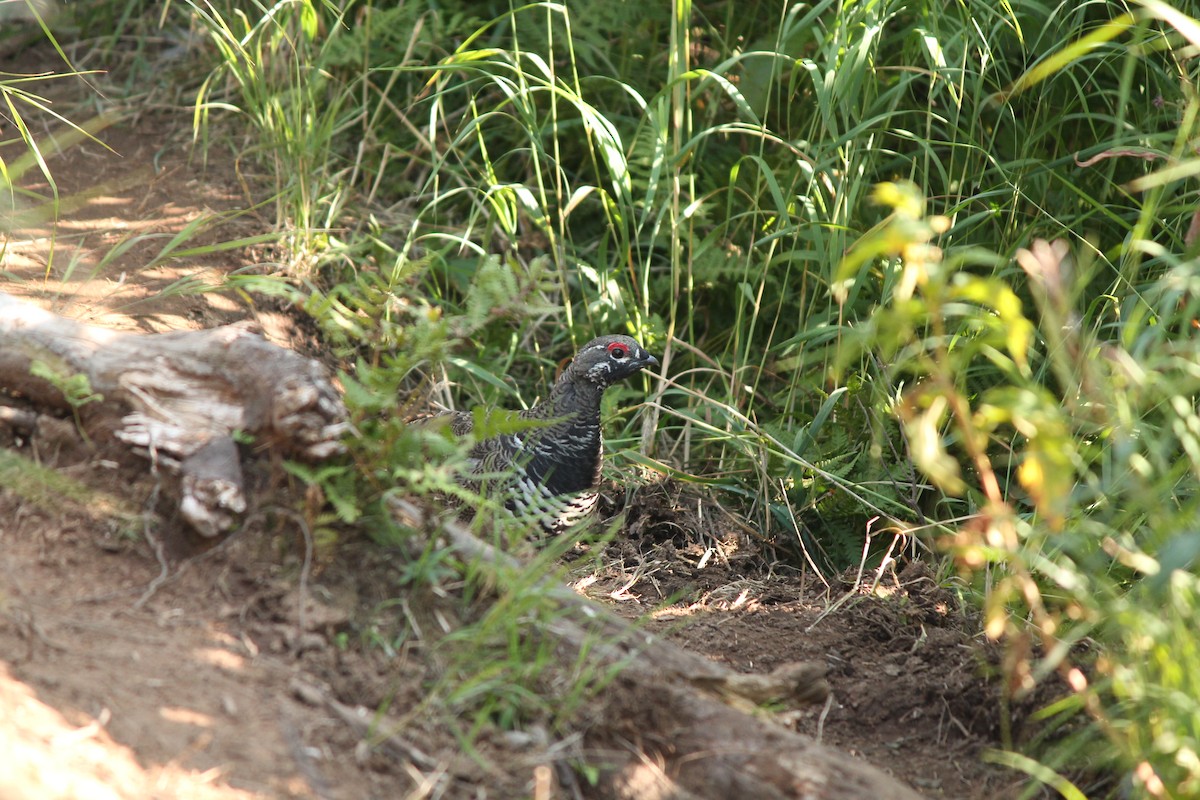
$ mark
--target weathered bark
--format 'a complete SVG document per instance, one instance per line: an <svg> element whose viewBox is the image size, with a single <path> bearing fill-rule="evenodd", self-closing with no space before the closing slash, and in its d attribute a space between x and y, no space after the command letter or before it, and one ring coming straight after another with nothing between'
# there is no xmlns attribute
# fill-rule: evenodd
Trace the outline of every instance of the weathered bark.
<svg viewBox="0 0 1200 800"><path fill-rule="evenodd" d="M568 664L584 654L598 674L618 665L617 690L603 692L595 701L605 707L594 709L625 742L624 750L617 750L615 741L592 741L591 746L604 749L603 762L617 765L602 777L604 795L621 800L660 797L676 800L747 798L762 800L918 800L920 795L869 764L824 746L773 721L770 715L756 709L765 703L788 706L821 702L829 695L823 664L789 664L766 675L742 675L639 629L564 586L545 579L542 588L563 610L545 629L558 640ZM517 560L474 537L466 528L452 520L442 522L442 532L462 557L497 573L521 569ZM422 511L404 500L393 500L393 509L401 522L421 529L427 522Z"/></svg>
<svg viewBox="0 0 1200 800"><path fill-rule="evenodd" d="M325 369L318 363L268 342L241 324L206 330L144 335L125 334L63 318L0 292L0 392L25 398L37 408L68 409L72 405L62 388L76 376L87 377L86 390L97 398L76 406L86 435L99 439L113 438L180 476L180 513L198 532L211 537L234 528L247 504L234 434L249 436L262 448L304 460L319 461L342 451L339 439L347 427L345 408ZM0 416L0 423L25 424L29 421L16 413ZM53 375L54 379L39 377L34 372Z"/></svg>

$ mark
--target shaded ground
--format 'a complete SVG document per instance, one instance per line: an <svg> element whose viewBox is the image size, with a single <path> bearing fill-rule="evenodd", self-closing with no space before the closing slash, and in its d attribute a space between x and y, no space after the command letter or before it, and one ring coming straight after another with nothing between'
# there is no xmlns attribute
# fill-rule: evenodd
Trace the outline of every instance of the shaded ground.
<svg viewBox="0 0 1200 800"><path fill-rule="evenodd" d="M400 595L399 559L351 541L322 556L287 524L259 518L233 540L194 559L165 566L154 547L166 535L153 514L156 487L144 469L67 456L56 463L73 482L47 488L14 479L12 451L34 460L47 454L44 443L11 440L0 451L0 746L19 767L0 774L2 798L232 798L551 797L552 781L547 742L483 737L472 757L422 704L439 667L417 643L365 645L364 631L389 613L401 628L405 613L386 604ZM999 798L1015 796L1015 778L978 762L981 748L998 745L997 689L981 677L985 657L975 622L963 616L951 595L919 564L883 576L874 592L823 583L769 566L732 520L671 488L638 495L624 536L603 552L600 571L581 567L571 575L578 589L632 618L650 614L648 628L738 670L764 672L789 661L827 663L835 696L826 708L789 713L784 722L890 772L930 797ZM281 343L294 338L288 319L227 295L188 291L241 268L269 270L261 253L246 247L177 258L161 256L172 235L203 218L202 231L189 247L249 237L267 229L263 221L233 212L247 204L235 158L211 158L207 169L190 158L188 115L145 113L100 134L111 150L89 144L69 148L49 161L62 196L81 200L57 221L28 215L8 239L0 263L0 290L28 298L57 312L122 329L149 331L204 327L253 316ZM26 186L45 199L50 187L31 174Z"/></svg>
<svg viewBox="0 0 1200 800"><path fill-rule="evenodd" d="M986 748L1000 746L999 685L987 678L999 653L985 642L977 620L965 615L952 592L938 583L926 563L919 561L855 581L855 574L831 585L789 568L768 565L737 525L688 491L669 485L645 489L628 514L628 535L609 546L605 559L608 570L581 578L576 587L631 619L649 615L644 627L740 672L764 673L788 663L810 661L826 663L833 696L826 707L785 713L781 718L798 731L880 767L929 797L1014 798L1023 786L1013 773L983 764L979 758ZM1018 737L1022 732L1019 720L1010 720Z"/></svg>

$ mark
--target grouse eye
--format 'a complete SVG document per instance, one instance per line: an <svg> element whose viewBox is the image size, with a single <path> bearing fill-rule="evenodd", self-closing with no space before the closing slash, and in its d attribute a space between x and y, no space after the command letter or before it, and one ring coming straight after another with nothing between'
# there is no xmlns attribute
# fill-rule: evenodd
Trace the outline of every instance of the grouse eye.
<svg viewBox="0 0 1200 800"><path fill-rule="evenodd" d="M623 346L615 344L609 347L609 352L612 357L617 360L623 360L627 355L627 351Z"/></svg>

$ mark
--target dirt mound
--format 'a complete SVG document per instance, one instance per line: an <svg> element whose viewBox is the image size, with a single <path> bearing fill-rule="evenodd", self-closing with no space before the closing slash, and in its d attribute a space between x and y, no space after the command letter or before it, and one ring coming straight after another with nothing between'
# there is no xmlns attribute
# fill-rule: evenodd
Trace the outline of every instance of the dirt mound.
<svg viewBox="0 0 1200 800"><path fill-rule="evenodd" d="M768 564L745 527L695 492L666 484L636 498L641 506L630 509L628 533L607 546L604 571L579 579L578 587L632 619L648 614L645 627L741 672L765 672L790 662L825 662L833 695L827 707L787 713L786 720L798 731L869 761L931 797L1000 798L1016 796L1023 784L1018 775L980 762L982 751L1000 745L1002 689L995 675L998 649L983 638L978 618L965 612L949 581L939 582L927 564L918 560L883 574L877 585L856 583L853 571L834 586L791 568ZM1020 735L1020 719L1009 721Z"/></svg>
<svg viewBox="0 0 1200 800"><path fill-rule="evenodd" d="M153 493L144 477L98 471L57 499L0 492L1 560L5 590L0 622L0 648L8 654L0 692L9 724L0 725L0 737L22 743L35 776L14 777L29 797L79 797L79 787L105 786L109 796L381 798L434 785L441 796L525 797L558 781L552 736L525 731L476 737L469 751L428 700L442 666L416 627L423 600L404 587L405 558L367 542L345 542L319 558L292 527L257 525L207 553L166 566L149 545L136 504ZM997 744L997 687L983 676L989 652L952 594L918 561L874 589L830 594L820 582L761 565L736 525L689 532L661 501L669 497L695 504L697 497L665 486L642 495L630 514L671 517L671 541L656 540L652 526L607 543L600 564L577 578L585 592L686 647L740 671L761 673L797 660L825 662L834 694L828 706L778 714L785 724L883 768L930 797L997 798L1016 796L1016 779L977 760L982 748ZM653 714L653 698L637 697L629 705ZM589 741L621 734L614 729L589 731ZM607 692L628 691L619 680Z"/></svg>

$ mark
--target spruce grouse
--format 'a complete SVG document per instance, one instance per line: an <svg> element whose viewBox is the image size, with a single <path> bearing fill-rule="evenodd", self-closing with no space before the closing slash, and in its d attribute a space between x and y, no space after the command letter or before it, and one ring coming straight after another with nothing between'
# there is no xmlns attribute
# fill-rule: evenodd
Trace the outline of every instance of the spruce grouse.
<svg viewBox="0 0 1200 800"><path fill-rule="evenodd" d="M477 442L470 452L471 474L462 482L470 488L503 499L507 509L519 518L537 522L547 533L559 533L583 519L597 504L602 458L600 407L602 394L610 385L659 362L634 339L623 335L610 335L594 339L581 348L541 402L517 414L517 419L535 424L519 432L498 435ZM452 411L421 419L421 424L430 425L446 419L455 436L471 435L475 420L471 412ZM482 480L482 476L497 476L490 480Z"/></svg>

